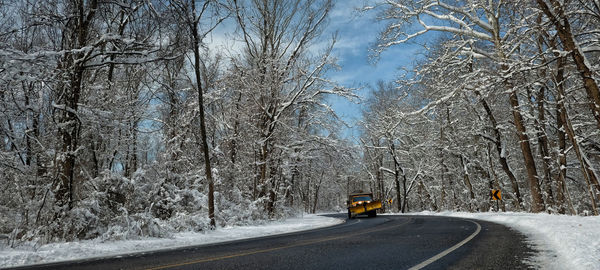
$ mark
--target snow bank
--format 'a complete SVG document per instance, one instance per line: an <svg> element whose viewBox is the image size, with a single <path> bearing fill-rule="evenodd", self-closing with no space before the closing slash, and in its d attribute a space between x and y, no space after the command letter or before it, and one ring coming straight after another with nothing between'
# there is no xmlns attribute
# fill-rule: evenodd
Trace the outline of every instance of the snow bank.
<svg viewBox="0 0 600 270"><path fill-rule="evenodd" d="M0 243L0 267L6 267L62 261L115 255L136 252L141 252L160 249L174 248L192 245L199 245L272 235L312 229L334 225L344 222L340 219L315 215L305 215L302 217L292 218L282 221L276 221L251 226L218 228L217 230L202 233L192 232L175 233L172 238L147 238L139 240L102 241L97 239L75 242L53 243L37 247L33 244L25 245L15 248L9 248Z"/></svg>
<svg viewBox="0 0 600 270"><path fill-rule="evenodd" d="M533 259L533 263L543 269L600 269L600 216L594 216L587 217L559 215L523 213L498 213L494 212L482 213L448 212L422 212L414 214L423 215L438 215L478 219L502 224L520 231L529 239L534 249L540 251Z"/></svg>

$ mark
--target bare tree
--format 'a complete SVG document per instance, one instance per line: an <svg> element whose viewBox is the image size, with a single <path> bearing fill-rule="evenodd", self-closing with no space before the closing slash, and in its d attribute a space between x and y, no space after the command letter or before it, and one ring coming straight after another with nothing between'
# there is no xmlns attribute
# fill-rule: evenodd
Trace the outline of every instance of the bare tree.
<svg viewBox="0 0 600 270"><path fill-rule="evenodd" d="M518 95L518 89L511 78L511 68L509 64L511 56L506 50L508 43L516 41L505 36L513 30L501 31L505 26L508 30L517 26L501 25L507 12L510 8L509 4L483 3L476 1L471 1L464 5L457 5L443 1L424 1L420 2L404 1L390 1L381 4L383 10L380 20L391 21L386 30L382 32L378 45L377 51L415 39L429 32L436 31L455 35L456 39L462 46L477 43L483 46L465 48L466 54L477 54L496 62L501 72L498 76L508 94L512 110L513 119L519 139L525 168L527 169L530 190L532 197L532 211L537 212L543 211L545 208L538 180L538 174L529 139L527 128L522 115ZM423 29L413 32L404 32L409 22L415 22ZM454 92L444 98L448 98L458 92ZM372 9L378 6L365 8ZM433 20L424 20L429 17Z"/></svg>
<svg viewBox="0 0 600 270"><path fill-rule="evenodd" d="M310 49L322 32L326 20L333 5L333 1L325 0L301 1L297 0L235 1L231 2L235 9L237 22L244 48L243 61L236 61L237 68L243 71L243 78L238 79L245 84L240 86L248 96L254 120L253 128L258 136L256 154L257 173L253 189L256 199L265 198L266 202L265 209L272 215L278 192L277 164L281 161L282 150L276 147L278 134L282 131L283 125L295 111L301 112L305 108L323 106L322 100L324 95L329 94L345 96L352 96L348 90L338 86L323 78L325 71L332 67L333 63L330 54L334 42L322 53L310 60Z"/></svg>

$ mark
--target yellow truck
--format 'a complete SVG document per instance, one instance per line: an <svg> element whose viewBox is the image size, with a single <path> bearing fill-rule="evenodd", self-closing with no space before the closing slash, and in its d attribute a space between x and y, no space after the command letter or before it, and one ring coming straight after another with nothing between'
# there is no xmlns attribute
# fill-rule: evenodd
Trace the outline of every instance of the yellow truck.
<svg viewBox="0 0 600 270"><path fill-rule="evenodd" d="M382 209L382 204L380 200L373 200L373 193L356 192L349 195L347 203L348 209L348 218L351 219L360 214L366 214L370 217L377 217L377 209Z"/></svg>

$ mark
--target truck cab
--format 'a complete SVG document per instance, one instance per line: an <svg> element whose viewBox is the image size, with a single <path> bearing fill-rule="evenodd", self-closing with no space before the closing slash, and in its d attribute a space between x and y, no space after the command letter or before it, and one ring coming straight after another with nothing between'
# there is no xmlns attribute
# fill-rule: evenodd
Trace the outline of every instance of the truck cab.
<svg viewBox="0 0 600 270"><path fill-rule="evenodd" d="M373 199L373 193L368 193L362 192L358 191L360 192L355 192L349 195L347 203L348 209L348 218L351 219L355 217L360 214L365 214L371 217L376 217L377 213L377 209L381 209L382 205L381 201Z"/></svg>

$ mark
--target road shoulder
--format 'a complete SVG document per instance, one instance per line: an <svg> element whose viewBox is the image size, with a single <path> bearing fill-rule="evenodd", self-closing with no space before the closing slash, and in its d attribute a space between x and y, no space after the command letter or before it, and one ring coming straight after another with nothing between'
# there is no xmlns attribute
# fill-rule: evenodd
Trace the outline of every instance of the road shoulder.
<svg viewBox="0 0 600 270"><path fill-rule="evenodd" d="M21 243L15 248L0 245L0 268L9 267L29 266L33 265L67 261L94 259L117 256L124 256L134 253L139 253L167 249L174 249L187 246L220 243L245 239L297 232L322 228L344 223L346 220L320 215L304 215L304 216L278 221L264 222L266 223L246 226L219 228L215 231L203 232L185 232L175 233L169 238L150 238L109 241L98 239L59 243L51 243L39 246L35 243Z"/></svg>

